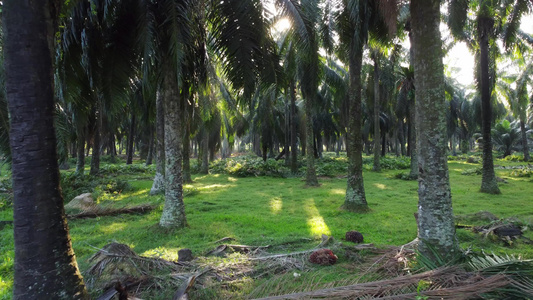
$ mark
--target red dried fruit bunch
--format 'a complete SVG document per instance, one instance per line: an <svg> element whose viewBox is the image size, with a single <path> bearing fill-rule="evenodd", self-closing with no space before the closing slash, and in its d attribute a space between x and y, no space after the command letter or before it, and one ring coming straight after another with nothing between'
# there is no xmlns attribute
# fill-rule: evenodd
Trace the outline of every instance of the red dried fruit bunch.
<svg viewBox="0 0 533 300"><path fill-rule="evenodd" d="M322 265L332 265L336 263L338 257L335 255L333 253L330 249L321 249L314 252L310 255L309 260L312 263Z"/></svg>
<svg viewBox="0 0 533 300"><path fill-rule="evenodd" d="M356 243L362 243L364 240L363 236L360 232L356 231L349 231L347 232L346 233L345 238L348 242L349 241Z"/></svg>

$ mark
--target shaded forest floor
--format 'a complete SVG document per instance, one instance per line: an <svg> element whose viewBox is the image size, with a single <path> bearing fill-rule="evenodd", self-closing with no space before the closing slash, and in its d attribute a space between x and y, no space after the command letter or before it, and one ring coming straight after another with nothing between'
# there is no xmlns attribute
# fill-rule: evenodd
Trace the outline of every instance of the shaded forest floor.
<svg viewBox="0 0 533 300"><path fill-rule="evenodd" d="M385 161L385 170L379 173L370 171L371 165L366 165L364 174L366 195L371 212L363 214L355 214L339 209L343 203L346 185L345 172L346 158L330 154L318 164L320 187L306 188L301 177L289 175L280 161L268 160L267 165L255 158L241 158L213 163L209 175L193 174L193 183L184 185L188 228L168 232L160 229L158 223L164 200L162 195L149 196L155 167L146 167L138 161L132 166L104 163L101 176L85 179L72 175L72 170L62 171L64 194L68 200L82 192L91 192L99 206L108 210L150 204L156 208L146 214L128 214L69 220L70 232L78 263L85 277L92 263L88 259L108 243L115 242L125 244L140 256L176 261L179 249L188 248L205 265L226 269L229 280L220 280L202 289L192 289L190 299L239 298L256 297L335 286L383 278L385 276L366 272L378 253L362 250L354 257L343 249L356 245L343 240L347 231L356 230L364 234L364 243L371 243L381 251L389 246L401 246L416 238L416 224L413 215L417 209L417 181L400 180L409 160L390 158ZM497 175L503 180L500 184L502 195L491 195L478 193L481 180L479 158L451 157L449 165L453 204L457 222L463 225L488 225L498 222L478 213L486 210L500 219L521 224L526 238L533 239L533 234L524 227L533 225L532 169L527 163L507 160L495 160ZM302 267L269 269L258 275L253 272L243 273L239 262L244 254L238 251L221 256L206 256L211 251L218 247L222 238L231 238L231 244L270 247L261 250L264 255L295 252L312 249L321 243L324 234L335 239L331 247L339 249L337 265L329 266L313 266L302 257ZM457 228L457 235L462 248L471 251L533 258L533 247L519 239L505 242L494 236L475 233L468 228ZM9 223L0 226L0 299L10 299L13 274L13 227ZM166 289L154 283L152 288L139 295L142 299L170 299L179 286ZM12 209L5 199L0 209L0 220L12 220ZM95 288L91 292L95 297L103 292ZM73 215L80 211L66 211Z"/></svg>

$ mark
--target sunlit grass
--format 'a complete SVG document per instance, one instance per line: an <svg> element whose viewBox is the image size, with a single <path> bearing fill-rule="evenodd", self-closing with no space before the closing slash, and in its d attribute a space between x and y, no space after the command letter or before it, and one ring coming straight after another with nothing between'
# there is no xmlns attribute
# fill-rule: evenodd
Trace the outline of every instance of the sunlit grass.
<svg viewBox="0 0 533 300"><path fill-rule="evenodd" d="M193 183L184 185L185 189L198 191L184 198L189 227L171 232L161 230L158 226L164 199L163 195L149 196L152 181L126 176L119 176L129 182L131 189L123 192L105 203L111 207L122 207L130 205L151 204L157 208L146 215L125 215L82 220L70 220L69 224L73 245L81 270L86 270L89 266L88 258L100 248L113 241L130 245L137 254L171 259L177 259L177 250L184 248L192 249L194 255L201 255L215 247L214 241L231 236L235 243L253 245L269 245L301 239L311 239L311 241L295 245L286 251L295 251L315 247L323 233L339 240L343 238L346 231L357 230L363 233L366 242L380 246L405 244L416 237L416 224L413 215L417 210L417 181L391 179L397 170L378 172L364 171L366 196L371 211L366 214L354 214L341 209L345 196L346 178L320 179L321 186L317 188L304 188L303 178L239 177L217 174L193 176ZM450 161L449 166L454 214L468 214L486 210L502 218L514 216L524 221L533 220L531 178L510 177L510 170L496 169L497 176L505 179L508 183L500 183L501 195L480 194L481 175L460 175L463 170L481 166L460 161ZM485 240L481 236L459 228L457 234L462 247L491 252L519 255L533 259L533 250L530 246L521 244L506 247L501 244ZM0 233L0 288L6 291L0 294L0 299L10 299L13 272L13 235L12 226L6 226ZM345 271L341 254L338 268L323 271L326 277L341 276ZM4 220L12 218L12 211L0 211L0 218ZM249 291L255 283L250 281L240 288ZM498 160L497 165L519 165ZM529 230L525 236L532 238Z"/></svg>
<svg viewBox="0 0 533 300"><path fill-rule="evenodd" d="M271 199L270 203L270 207L273 214L278 214L281 210L283 206L283 204L282 200L278 197L275 197Z"/></svg>

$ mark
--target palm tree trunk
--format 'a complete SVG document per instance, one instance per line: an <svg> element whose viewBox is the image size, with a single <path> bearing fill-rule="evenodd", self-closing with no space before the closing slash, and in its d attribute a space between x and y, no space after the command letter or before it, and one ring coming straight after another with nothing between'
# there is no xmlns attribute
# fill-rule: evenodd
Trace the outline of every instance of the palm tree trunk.
<svg viewBox="0 0 533 300"><path fill-rule="evenodd" d="M100 161L100 147L101 137L100 138L101 131L101 115L100 108L101 110L101 105L100 99L98 99L94 109L95 109L95 118L93 142L90 172L89 175L96 175L99 173Z"/></svg>
<svg viewBox="0 0 533 300"><path fill-rule="evenodd" d="M526 133L525 123L524 118L521 117L520 120L521 133L522 143L523 147L524 161L529 161L530 159L530 157L528 145L528 141Z"/></svg>
<svg viewBox="0 0 533 300"><path fill-rule="evenodd" d="M157 92L156 95L156 171L152 187L150 191L151 195L157 194L165 190L165 181L164 177L165 171L165 152L164 129L164 112L163 101L161 92Z"/></svg>
<svg viewBox="0 0 533 300"><path fill-rule="evenodd" d="M381 148L380 141L381 137L380 130L380 122L379 118L380 112L380 106L379 83L379 55L376 50L372 56L374 63L374 124L374 149L373 171L379 172L381 171L380 162L380 152Z"/></svg>
<svg viewBox="0 0 533 300"><path fill-rule="evenodd" d="M133 111L132 113L128 138L127 155L127 160L126 164L132 164L134 148L134 141L136 121L136 117Z"/></svg>
<svg viewBox="0 0 533 300"><path fill-rule="evenodd" d="M349 108L349 115L347 131L347 142L348 172L347 187L345 201L343 207L348 210L358 212L363 212L368 210L368 206L364 189L362 153L363 149L363 141L361 137L362 113L361 90L361 80L362 64L363 46L362 41L355 41L352 39L350 47L349 68L350 85Z"/></svg>
<svg viewBox="0 0 533 300"><path fill-rule="evenodd" d="M298 151L297 142L297 130L296 125L297 127L296 116L296 90L294 81L291 81L290 86L290 92L291 102L290 106L291 122L291 172L294 174L298 172L298 166L297 155Z"/></svg>
<svg viewBox="0 0 533 300"><path fill-rule="evenodd" d="M191 118L190 105L187 104L187 101L185 101L184 113L185 125L185 129L183 147L183 183L192 183L192 180L190 166L190 128ZM193 100L193 96L191 93L189 100Z"/></svg>
<svg viewBox="0 0 533 300"><path fill-rule="evenodd" d="M209 151L208 147L209 141L209 134L205 128L203 128L202 131L200 149L200 154L199 154L201 158L200 171L201 174L208 174L209 172Z"/></svg>
<svg viewBox="0 0 533 300"><path fill-rule="evenodd" d="M148 141L149 145L148 153L145 164L147 166L151 165L153 161L154 145L154 130L152 125L150 125L149 128L149 137Z"/></svg>
<svg viewBox="0 0 533 300"><path fill-rule="evenodd" d="M290 101L287 96L286 98L285 96L285 136L284 147L285 155L285 165L288 166L290 165L290 151L291 139L290 135L291 131L290 112ZM290 89L288 92L291 93Z"/></svg>
<svg viewBox="0 0 533 300"><path fill-rule="evenodd" d="M3 22L6 35L5 48L6 93L11 118L10 141L12 153L12 172L14 203L13 209L15 254L13 299L89 299L73 251L59 185L59 174L54 126L54 91L52 58L54 54L54 40L60 1L26 1L10 0L4 2Z"/></svg>
<svg viewBox="0 0 533 300"><path fill-rule="evenodd" d="M412 180L418 178L419 174L418 158L417 143L417 128L416 107L416 103L414 99L409 101L410 102L409 117L409 126L408 133L410 156L410 171L409 176Z"/></svg>
<svg viewBox="0 0 533 300"><path fill-rule="evenodd" d="M448 171L446 149L446 123L445 114L446 108L444 86L444 69L442 61L442 43L439 29L440 15L440 0L411 0L410 8L412 21L411 33L413 38L416 91L417 126L419 126L417 133L418 164L419 168L418 237L420 241L418 249L421 255L430 258L439 258L449 262L459 251L455 231Z"/></svg>
<svg viewBox="0 0 533 300"><path fill-rule="evenodd" d="M76 169L76 173L79 174L83 175L85 166L85 134L86 128L84 127L80 132L78 135L77 146L77 158Z"/></svg>
<svg viewBox="0 0 533 300"><path fill-rule="evenodd" d="M181 111L181 97L178 89L176 72L167 64L163 64L164 72L162 89L163 93L164 120L165 160L165 202L162 214L159 223L161 227L168 228L181 228L187 226L183 196L182 161L183 115Z"/></svg>
<svg viewBox="0 0 533 300"><path fill-rule="evenodd" d="M481 87L481 100L483 145L483 158L482 175L481 192L492 194L501 194L496 179L493 160L491 134L491 121L492 117L491 98L489 71L489 57L488 53L489 43L489 35L494 23L493 18L483 17L478 18L478 31L480 47Z"/></svg>
<svg viewBox="0 0 533 300"><path fill-rule="evenodd" d="M312 109L313 99L307 98L309 99L305 99L305 103L306 123L306 142L307 146L306 159L307 164L306 177L306 186L318 186L318 180L316 174L315 164L314 147L313 120Z"/></svg>

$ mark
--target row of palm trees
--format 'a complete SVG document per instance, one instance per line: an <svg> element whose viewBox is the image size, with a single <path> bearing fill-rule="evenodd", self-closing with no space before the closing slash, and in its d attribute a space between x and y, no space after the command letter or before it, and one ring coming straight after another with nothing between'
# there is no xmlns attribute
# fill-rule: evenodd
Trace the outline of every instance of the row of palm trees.
<svg viewBox="0 0 533 300"><path fill-rule="evenodd" d="M306 185L318 186L314 162L323 142L345 138L349 162L345 209L361 213L368 210L362 171L362 154L371 129L362 123L373 124L374 169L378 171L382 138L385 134L387 120L395 130L407 135L412 161L411 176L419 179L419 227L420 251L430 257L437 248L440 256L450 257L458 250L455 238L446 157L447 142L457 133L464 142L473 136L472 107L459 91L447 88L442 62L443 46L440 35L440 1L424 1L346 0L275 0L276 11L268 11L261 0L106 0L69 1L65 6L53 0L38 11L15 1L6 1L6 52L7 94L11 116L22 116L22 124L12 118L11 141L13 156L14 190L48 180L47 188L57 190L50 198L63 201L57 192L58 178L37 178L23 162L32 148L31 140L20 139L27 115L16 110L23 105L34 106L34 98L16 95L14 87L21 83L11 62L19 58L12 52L18 45L12 36L23 36L15 27L28 28L34 36L46 36L48 44L41 44L36 57L50 56L41 63L51 75L57 101L41 103L43 115L34 117L34 123L45 124L55 106L57 133L65 143L58 149L64 153L76 142L77 170L83 173L86 150L92 146L91 175L98 172L100 150L107 147L113 156L117 137L127 136L130 159L136 137L142 135L147 145L155 144L157 170L152 192L165 191L165 204L159 225L168 229L187 226L183 200L183 183L190 180L189 147L193 136L199 148L199 164L206 173L208 159L219 147L224 153L235 138L247 136L263 155L277 144L283 145L288 165L297 170L297 131L307 159ZM482 110L484 156L482 192L499 193L492 164L491 134L493 89L495 85L496 39L501 38L509 49L529 49L527 36L518 30L520 16L532 9L529 1L449 1L447 18L454 37L467 42L481 67L478 86ZM15 215L15 243L19 268L15 274L15 298L28 298L22 287L28 279L22 275L32 260L23 260L27 240L22 228L63 221L63 209L58 212L39 211L38 225L29 220L31 215ZM86 297L79 280L60 282L49 279L37 296L51 295L73 299ZM528 74L521 76L516 87L501 88L521 108L527 100ZM401 67L400 48L393 43L405 35L409 31L411 46L409 57L410 67ZM15 193L15 211L29 209L28 203L47 203L44 198L33 198L23 192ZM60 27L58 36L52 27L21 24L12 14L32 12L31 18ZM270 27L283 17L291 21L291 29L273 34ZM62 250L53 250L58 260L65 261L61 253L72 253L70 243L57 240ZM66 269L61 275L78 279L76 268ZM26 73L33 74L30 64L19 67ZM516 109L517 116L526 123L520 114L524 109ZM469 20L467 11L478 17ZM400 149L407 143L395 143ZM23 87L35 90L45 87ZM444 111L449 111L448 123ZM64 238L64 233L53 233Z"/></svg>

